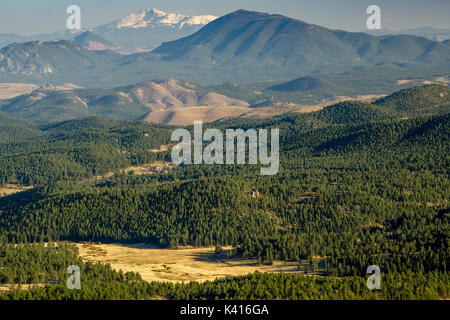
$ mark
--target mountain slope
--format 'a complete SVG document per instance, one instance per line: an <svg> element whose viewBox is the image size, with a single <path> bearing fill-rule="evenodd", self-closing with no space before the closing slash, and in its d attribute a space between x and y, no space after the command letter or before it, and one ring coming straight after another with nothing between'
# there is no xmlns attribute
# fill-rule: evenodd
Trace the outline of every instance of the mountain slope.
<svg viewBox="0 0 450 320"><path fill-rule="evenodd" d="M86 31L79 35L74 38L73 42L82 46L90 50L112 50L117 49L117 46L115 45L111 42L92 32L88 31Z"/></svg>
<svg viewBox="0 0 450 320"><path fill-rule="evenodd" d="M30 123L21 119L16 118L12 116L2 112L0 112L0 128L2 128L2 130L6 127L16 127L18 128L31 127L35 126Z"/></svg>
<svg viewBox="0 0 450 320"><path fill-rule="evenodd" d="M42 133L35 124L13 117L12 116L2 112L0 112L0 143L6 143L15 142L23 140L42 135Z"/></svg>
<svg viewBox="0 0 450 320"><path fill-rule="evenodd" d="M211 65L226 65L232 68L237 66L256 67L258 63L263 61L267 72L272 69L283 69L289 66L296 66L294 70L302 69L306 72L313 71L318 65L336 63L344 56L350 61L354 60L358 57L352 52L352 48L335 37L332 32L326 29L296 20L277 15L271 15L241 10L220 18L207 25L198 32L186 38L164 44L153 52L163 55L166 61L188 60L200 60ZM357 65L355 60L352 65Z"/></svg>
<svg viewBox="0 0 450 320"><path fill-rule="evenodd" d="M131 90L133 94L139 101L139 102L152 109L161 109L198 106L225 105L248 106L248 103L235 99L231 99L225 96L210 92L206 93L198 93L191 89L185 87L181 85L182 83L172 79L165 81L148 81L132 87Z"/></svg>
<svg viewBox="0 0 450 320"><path fill-rule="evenodd" d="M450 89L446 86L433 84L433 85L420 86L406 89L396 92L384 98L377 100L374 104L383 108L406 114L411 114L415 115L420 114L436 114L450 112Z"/></svg>
<svg viewBox="0 0 450 320"><path fill-rule="evenodd" d="M392 115L371 104L354 101L350 101L346 102L342 102L325 108L315 113L314 116L318 119L329 124L352 124L373 121L380 121L392 118Z"/></svg>
<svg viewBox="0 0 450 320"><path fill-rule="evenodd" d="M68 41L73 39L84 31L77 30L62 30L53 33L49 33L41 34L26 36L18 35L13 33L11 34L0 34L0 48L5 47L14 43L22 43L36 41L41 41L43 42L61 40L66 40Z"/></svg>
<svg viewBox="0 0 450 320"><path fill-rule="evenodd" d="M335 84L318 77L312 76L306 76L308 77L303 77L287 82L274 86L267 88L267 90L279 91L288 92L303 91L312 90L325 89L325 88L329 89L333 89L337 87Z"/></svg>
<svg viewBox="0 0 450 320"><path fill-rule="evenodd" d="M234 70L244 68L247 73L250 67L258 68L258 64L264 63L265 73L278 73L283 69L285 76L293 72L302 73L307 73L315 71L335 71L384 62L392 62L413 65L421 64L442 65L450 62L450 49L443 44L423 38L411 36L397 36L375 37L360 33L355 33L331 30L279 15L274 15L240 10L218 19L212 22L191 36L164 44L153 52L162 55L165 61L183 61L200 62L214 66L226 66Z"/></svg>
<svg viewBox="0 0 450 320"><path fill-rule="evenodd" d="M91 51L78 44L68 41L62 40L60 41L43 42L37 41L29 42L21 44L14 44L0 49L0 70L2 73L17 74L32 76L54 75L69 78L88 69L106 68L113 59L121 56L111 51L96 52L98 51Z"/></svg>
<svg viewBox="0 0 450 320"><path fill-rule="evenodd" d="M445 155L448 148L448 132L450 128L450 114L443 115L427 118L427 117L405 120L389 121L358 125L359 126L350 125L349 130L342 130L339 137L328 141L317 146L316 150L320 151L329 150L339 150L339 152L348 153L355 150L381 150L379 149L393 150L403 148L403 153L414 153L419 154L418 149L427 152L431 146L433 151ZM445 166L445 159L441 164Z"/></svg>

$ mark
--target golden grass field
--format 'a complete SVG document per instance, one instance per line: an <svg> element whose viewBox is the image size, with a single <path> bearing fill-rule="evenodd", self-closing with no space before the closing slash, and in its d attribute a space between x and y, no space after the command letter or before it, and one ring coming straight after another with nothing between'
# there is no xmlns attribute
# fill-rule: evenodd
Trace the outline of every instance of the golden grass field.
<svg viewBox="0 0 450 320"><path fill-rule="evenodd" d="M40 87L39 85L27 83L0 83L0 99L10 99L14 97L26 94L29 94ZM61 91L77 89L81 87L68 83L52 87L56 90L61 90Z"/></svg>
<svg viewBox="0 0 450 320"><path fill-rule="evenodd" d="M194 121L211 122L224 118L233 117L238 117L249 111L249 107L231 106L199 106L197 107L186 107L167 109L157 109L152 111L145 117L144 121L151 123L160 123L172 125L192 125Z"/></svg>
<svg viewBox="0 0 450 320"><path fill-rule="evenodd" d="M31 186L21 186L13 184L8 184L6 185L0 186L0 197L5 196L6 196L24 191L34 188Z"/></svg>
<svg viewBox="0 0 450 320"><path fill-rule="evenodd" d="M27 94L28 94L35 90L39 88L39 86L34 84L22 83L0 83L0 99L9 99L20 95Z"/></svg>
<svg viewBox="0 0 450 320"><path fill-rule="evenodd" d="M5 284L1 284L0 287L0 292L7 292L11 291L12 288L20 288L20 290L28 290L32 288L43 287L47 284L23 284L17 285Z"/></svg>
<svg viewBox="0 0 450 320"><path fill-rule="evenodd" d="M97 175L92 179L85 179L82 181L96 181L110 178L117 174L129 174L131 171L135 175L152 175L161 172L164 168L165 172L174 168L174 164L170 162L162 161L156 161L148 164L144 164L137 166L130 166L116 171L112 171L101 175ZM169 148L166 146L162 146L158 152L162 152L165 151L164 148ZM157 152L151 150L149 152Z"/></svg>
<svg viewBox="0 0 450 320"><path fill-rule="evenodd" d="M356 97L338 96L328 99L324 99L320 104L314 105L299 105L291 103L275 103L271 106L255 108L240 106L206 106L184 107L165 109L157 109L153 110L143 118L144 122L183 126L191 125L196 121L201 121L205 123L209 123L219 120L225 120L233 118L247 118L264 119L289 113L307 113L317 111L334 104L340 102L352 100L371 102L386 95L381 94L379 95L360 95Z"/></svg>
<svg viewBox="0 0 450 320"><path fill-rule="evenodd" d="M442 77L437 77L431 80L417 79L407 79L399 80L397 81L397 85L401 85L408 84L419 85L434 84L449 85L450 83L450 77L446 76L440 76Z"/></svg>
<svg viewBox="0 0 450 320"><path fill-rule="evenodd" d="M215 247L202 248L186 247L175 249L163 249L144 244L127 245L119 244L109 244L77 243L80 255L85 261L108 263L117 270L138 272L145 281L183 282L196 281L200 282L228 276L238 276L258 272L277 272L304 273L298 269L298 263L276 261L271 265L259 265L255 259L232 259L218 258L215 254ZM224 247L223 250L228 250L232 247Z"/></svg>

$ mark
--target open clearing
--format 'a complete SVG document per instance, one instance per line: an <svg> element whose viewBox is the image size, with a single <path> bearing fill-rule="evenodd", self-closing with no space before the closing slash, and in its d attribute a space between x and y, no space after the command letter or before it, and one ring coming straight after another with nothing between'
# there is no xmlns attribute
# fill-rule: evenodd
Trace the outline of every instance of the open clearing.
<svg viewBox="0 0 450 320"><path fill-rule="evenodd" d="M197 107L188 107L165 109L157 109L152 111L145 117L144 121L151 123L159 123L171 125L192 125L196 121L201 121L206 123L215 121L223 118L238 117L251 110L250 108L238 106L199 106Z"/></svg>
<svg viewBox="0 0 450 320"><path fill-rule="evenodd" d="M35 84L25 83L0 83L0 99L10 99L18 96L32 93L35 90L40 88L40 86ZM70 83L50 87L54 90L64 91L68 90L79 89L80 87Z"/></svg>
<svg viewBox="0 0 450 320"><path fill-rule="evenodd" d="M214 247L201 248L185 247L178 249L163 249L145 244L126 245L122 244L109 244L77 243L80 255L85 261L108 263L116 270L131 271L138 272L145 281L181 282L196 281L200 282L228 276L236 276L245 275L256 271L265 272L278 272L301 273L298 269L298 263L276 261L271 265L259 265L255 259L224 259L225 255L216 256ZM232 249L230 247L223 247L224 251Z"/></svg>
<svg viewBox="0 0 450 320"><path fill-rule="evenodd" d="M21 186L12 184L8 184L6 185L0 186L0 197L5 196L6 196L17 193L32 189L34 187L30 186Z"/></svg>
<svg viewBox="0 0 450 320"><path fill-rule="evenodd" d="M148 164L144 164L137 166L130 166L116 171L112 171L104 174L95 176L93 180L100 180L110 178L117 174L129 174L130 172L136 175L151 175L163 172L166 172L174 168L175 166L173 163L164 161L157 161ZM167 146L163 146L159 149L161 150L164 148L168 148ZM162 152L166 150L161 151L155 151L156 152ZM82 181L86 181L89 179L85 179ZM155 152L151 150L150 150L150 152Z"/></svg>
<svg viewBox="0 0 450 320"><path fill-rule="evenodd" d="M0 99L9 99L20 95L27 94L28 94L35 90L39 88L39 86L34 84L22 83L0 83Z"/></svg>
<svg viewBox="0 0 450 320"><path fill-rule="evenodd" d="M386 95L381 94L377 95L360 95L356 97L338 96L328 99L324 99L320 104L314 105L299 105L291 103L285 103L279 102L269 106L265 107L254 108L241 106L207 106L185 107L165 109L156 109L147 114L143 119L144 122L183 126L191 125L196 121L201 121L205 123L209 123L219 120L227 120L233 118L251 118L264 119L289 113L297 112L302 113L306 113L320 110L326 107L340 102L352 100L371 102Z"/></svg>
<svg viewBox="0 0 450 320"><path fill-rule="evenodd" d="M41 283L39 284L1 284L0 287L0 292L7 292L12 291L13 288L23 290L29 290L33 288L43 287L47 284L43 284Z"/></svg>
<svg viewBox="0 0 450 320"><path fill-rule="evenodd" d="M442 77L437 77L433 79L429 80L421 79L409 79L399 80L397 81L397 85L406 85L404 84L419 85L434 84L449 85L450 83L450 77L446 76L440 76Z"/></svg>

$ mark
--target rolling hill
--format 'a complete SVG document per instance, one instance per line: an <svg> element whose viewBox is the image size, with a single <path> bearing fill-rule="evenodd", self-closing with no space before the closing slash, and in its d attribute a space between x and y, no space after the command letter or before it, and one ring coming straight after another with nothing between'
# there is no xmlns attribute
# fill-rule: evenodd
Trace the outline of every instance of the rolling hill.
<svg viewBox="0 0 450 320"><path fill-rule="evenodd" d="M336 93L341 87L323 78L315 76L306 76L308 77L303 77L287 82L274 86L267 88L267 90L286 92L306 91L319 90L330 90L330 91L334 90Z"/></svg>
<svg viewBox="0 0 450 320"><path fill-rule="evenodd" d="M36 125L27 121L17 118L2 112L0 112L0 144L3 143L17 142L35 137L42 136L42 133Z"/></svg>
<svg viewBox="0 0 450 320"><path fill-rule="evenodd" d="M448 113L450 110L450 89L446 86L432 84L434 85L428 85L409 88L401 90L374 102L375 105L401 113L412 115L423 114L433 114Z"/></svg>
<svg viewBox="0 0 450 320"><path fill-rule="evenodd" d="M373 121L381 121L389 119L393 117L393 115L386 111L368 103L353 101L348 101L344 102L341 102L325 108L319 111L314 114L317 119L329 124L354 124Z"/></svg>
<svg viewBox="0 0 450 320"><path fill-rule="evenodd" d="M327 82L322 79L315 77L310 76L308 77L302 77L279 85L268 88L268 90L281 91L293 92L294 91L301 91L319 89L327 87L331 85L331 83Z"/></svg>
<svg viewBox="0 0 450 320"><path fill-rule="evenodd" d="M96 34L92 32L88 31L86 31L79 35L74 38L73 42L82 46L90 50L118 50L119 48L118 46Z"/></svg>
<svg viewBox="0 0 450 320"><path fill-rule="evenodd" d="M199 92L187 87L188 84L171 79L164 81L148 81L130 86L111 89L84 89L61 91L56 91L45 87L35 90L30 94L20 96L7 100L0 101L0 111L25 119L39 123L53 122L86 117L96 115L128 120L133 120L144 118L154 110L171 110L189 107L208 106L222 107L227 106L248 107L248 103L241 100L234 99L212 92Z"/></svg>
<svg viewBox="0 0 450 320"><path fill-rule="evenodd" d="M305 113L320 110L316 118L327 123L357 123L367 121L379 121L392 117L403 117L407 115L434 115L449 112L449 88L442 85L426 85L404 89L377 100L361 96L352 100L347 97L332 99L316 105L303 105L265 100L259 104L250 104L243 100L212 91L218 87L204 87L184 81L169 79L170 80L146 81L134 85L110 89L91 89L57 90L53 87L42 87L28 94L0 101L0 112L41 124L51 122L95 116L102 116L123 120L142 120L147 122L177 125L189 125L196 121L210 122L235 118L268 118L288 113L298 112ZM225 90L223 86L221 92L239 96L245 96L239 88ZM278 99L289 98L292 93L295 98L296 91L279 94ZM300 90L296 80L287 86L287 89ZM276 92L272 86L270 90L264 91L258 96L267 96ZM316 90L329 90L328 86ZM304 82L315 78L303 78ZM313 84L323 84L313 80ZM281 88L286 88L282 83Z"/></svg>

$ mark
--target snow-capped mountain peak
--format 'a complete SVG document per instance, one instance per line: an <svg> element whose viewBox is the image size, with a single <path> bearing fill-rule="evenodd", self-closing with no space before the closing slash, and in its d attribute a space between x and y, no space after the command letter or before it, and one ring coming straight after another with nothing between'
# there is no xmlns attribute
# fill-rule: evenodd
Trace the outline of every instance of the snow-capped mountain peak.
<svg viewBox="0 0 450 320"><path fill-rule="evenodd" d="M169 13L153 8L148 9L144 9L130 14L125 17L115 21L106 26L109 29L119 29L128 28L137 29L149 27L162 26L170 27L178 29L182 29L185 25L192 26L200 26L205 25L218 18L212 15L190 16L181 14Z"/></svg>

